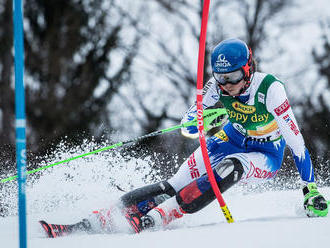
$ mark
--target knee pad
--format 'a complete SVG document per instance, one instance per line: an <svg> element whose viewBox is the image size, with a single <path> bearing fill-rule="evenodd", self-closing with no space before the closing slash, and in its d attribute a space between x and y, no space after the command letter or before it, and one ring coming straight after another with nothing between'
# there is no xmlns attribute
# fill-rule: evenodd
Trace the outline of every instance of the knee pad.
<svg viewBox="0 0 330 248"><path fill-rule="evenodd" d="M193 213L198 211L206 206L215 199L214 193L210 183L208 179L208 175L204 174L203 176L195 180L179 191L176 196L177 201L180 205L183 211L187 213ZM219 188L222 193L224 192L240 180L242 176L244 171L243 167L241 163L238 159L234 158L226 158L219 163L213 170L217 183Z"/></svg>
<svg viewBox="0 0 330 248"><path fill-rule="evenodd" d="M125 194L121 197L121 200L125 207L131 206L155 197L160 198L162 198L156 196L167 195L171 197L175 195L176 193L172 186L167 182L166 181L162 181L154 184L145 186L134 190Z"/></svg>
<svg viewBox="0 0 330 248"><path fill-rule="evenodd" d="M217 179L217 183L220 189L221 193L225 192L228 189L235 184L241 179L244 172L244 169L240 161L236 158L226 158L217 165L213 171L215 172L216 180L218 175L220 178L219 182Z"/></svg>

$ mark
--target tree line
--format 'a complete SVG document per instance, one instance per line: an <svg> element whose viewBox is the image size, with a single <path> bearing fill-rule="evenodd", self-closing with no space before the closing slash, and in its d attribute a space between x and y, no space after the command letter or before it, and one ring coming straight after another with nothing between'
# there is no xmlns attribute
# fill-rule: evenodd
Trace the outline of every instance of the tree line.
<svg viewBox="0 0 330 248"><path fill-rule="evenodd" d="M189 50L184 45L188 38L196 49L198 44L203 1L154 0L148 1L127 1L105 0L96 1L80 0L31 0L24 2L25 87L26 97L28 159L30 168L37 167L38 158L54 151L58 143L65 138L73 145L79 145L83 139L93 137L98 141L111 139L111 134L116 131L130 133L133 126L129 118L134 118L138 127L136 134L145 134L162 128L165 123L178 123L181 117L168 107L170 102L178 102L187 109L193 101L196 81L196 69L191 57L191 52L197 54L197 50ZM4 0L0 4L0 128L1 174L15 171L15 155L13 50L12 1ZM330 133L329 129L329 103L323 94L316 96L312 93L307 98L296 103L302 110L302 115L298 119L308 147L316 164L329 164ZM267 40L266 24L286 9L291 7L292 1L276 0L236 0L232 2L241 18L243 32L238 35L252 48L262 70L263 59L259 55L259 49ZM182 160L196 147L197 143L188 141L177 133L169 135L145 140L133 148L138 156L142 156L145 148L158 152L155 159L164 172L173 173L173 165L163 166L171 157L173 153L179 154ZM211 5L208 36L205 57L209 58L212 47L227 36L223 30L224 20L217 13L228 4L227 1L215 0ZM327 81L325 92L330 90L330 39L324 35L322 52L315 51L310 55L318 67L320 78ZM174 89L172 95L166 95L163 103L152 99L155 105L145 101L153 94L153 85L161 77L166 88ZM167 40L158 37L150 26L169 30L175 34ZM204 80L211 76L208 59L206 59ZM160 56L146 53L146 46L154 47ZM142 71L145 76L144 83L136 78L136 70ZM157 15L167 18L167 22L152 23ZM325 35L329 27L330 22L322 26ZM125 109L117 109L115 104L119 101ZM119 121L126 130L118 128ZM131 94L126 94L124 89L129 89ZM129 149L123 149L126 154Z"/></svg>

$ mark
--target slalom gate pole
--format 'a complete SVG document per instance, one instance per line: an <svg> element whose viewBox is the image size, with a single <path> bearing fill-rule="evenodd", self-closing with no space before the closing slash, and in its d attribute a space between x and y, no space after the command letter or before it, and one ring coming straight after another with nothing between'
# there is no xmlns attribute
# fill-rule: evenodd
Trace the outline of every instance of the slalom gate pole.
<svg viewBox="0 0 330 248"><path fill-rule="evenodd" d="M220 205L222 211L228 223L234 222L233 218L223 198L218 186L211 166L205 139L204 131L203 108L203 84L204 62L205 52L206 34L208 18L210 0L204 0L202 19L201 30L199 45L198 67L197 76L197 115L199 135L199 139L202 153L204 162L209 179L210 182L215 195Z"/></svg>
<svg viewBox="0 0 330 248"><path fill-rule="evenodd" d="M14 45L15 77L15 101L16 123L16 156L18 179L18 204L19 226L19 248L27 248L26 212L26 197L25 193L26 175L26 138L25 131L26 127L25 112L24 76L24 54L23 31L23 25L22 0L14 0L13 6L14 38Z"/></svg>
<svg viewBox="0 0 330 248"><path fill-rule="evenodd" d="M102 148L93 151L67 159L29 171L27 171L27 174L31 174L48 168L80 158L90 155L98 153L103 151L112 149L143 140L143 139L156 136L176 130L184 127L193 126L197 126L197 117L193 120L185 123L150 133L133 139L121 142ZM204 110L205 127L209 126L216 118L222 115L228 114L224 108L217 108L219 109L214 109ZM0 181L2 183L13 180L17 178L17 176L11 176ZM222 122L218 122L216 126L222 125Z"/></svg>

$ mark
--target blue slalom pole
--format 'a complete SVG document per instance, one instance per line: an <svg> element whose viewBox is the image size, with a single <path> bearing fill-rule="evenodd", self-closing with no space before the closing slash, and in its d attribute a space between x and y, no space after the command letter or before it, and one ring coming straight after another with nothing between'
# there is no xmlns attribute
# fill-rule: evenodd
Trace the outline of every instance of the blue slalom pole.
<svg viewBox="0 0 330 248"><path fill-rule="evenodd" d="M16 156L18 180L18 204L19 226L19 242L20 248L27 248L26 214L26 197L25 193L26 177L26 136L25 131L26 127L25 112L25 105L24 82L23 78L24 76L24 53L23 30L23 23L22 0L14 0L13 7L14 30L15 70L15 100L16 122Z"/></svg>

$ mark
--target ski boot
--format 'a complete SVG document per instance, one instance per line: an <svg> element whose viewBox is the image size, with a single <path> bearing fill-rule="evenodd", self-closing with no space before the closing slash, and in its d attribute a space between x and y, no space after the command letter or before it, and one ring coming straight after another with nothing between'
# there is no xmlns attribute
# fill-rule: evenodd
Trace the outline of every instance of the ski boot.
<svg viewBox="0 0 330 248"><path fill-rule="evenodd" d="M127 220L135 232L139 233L144 230L150 228L156 228L165 227L171 222L176 219L183 217L184 211L180 207L177 202L175 197L173 197L158 206L149 211L147 214L142 216L138 214L132 213L126 213L125 216Z"/></svg>
<svg viewBox="0 0 330 248"><path fill-rule="evenodd" d="M88 233L91 231L91 225L87 219L83 219L82 221L75 224L68 225L54 224L49 224L43 220L39 221L39 222L45 231L49 238L54 238L68 235L77 231L84 231Z"/></svg>
<svg viewBox="0 0 330 248"><path fill-rule="evenodd" d="M151 216L145 215L140 217L138 214L131 214L127 213L126 212L125 217L135 233L139 233L144 230L150 228L154 227L155 224L153 219Z"/></svg>

